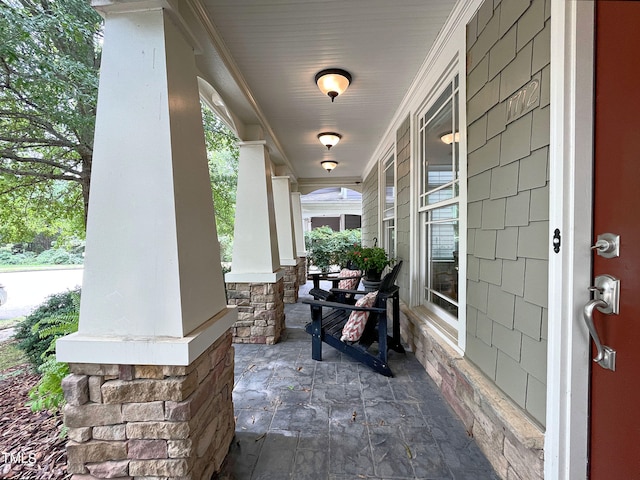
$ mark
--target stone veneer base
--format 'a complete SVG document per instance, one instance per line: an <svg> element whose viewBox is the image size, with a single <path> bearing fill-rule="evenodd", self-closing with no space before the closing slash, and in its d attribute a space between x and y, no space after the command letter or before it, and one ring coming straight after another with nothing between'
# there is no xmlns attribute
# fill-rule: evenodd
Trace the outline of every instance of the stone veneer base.
<svg viewBox="0 0 640 480"><path fill-rule="evenodd" d="M284 295L283 300L285 304L293 304L297 302L299 285L298 284L298 269L297 265L295 266L288 266L284 267L285 272L284 275Z"/></svg>
<svg viewBox="0 0 640 480"><path fill-rule="evenodd" d="M424 320L402 304L401 327L402 340L407 343L427 372L439 387L447 401L463 422L470 436L474 438L500 477L506 480L542 480L544 476L544 432L490 382L477 368L447 344Z"/></svg>
<svg viewBox="0 0 640 480"><path fill-rule="evenodd" d="M62 381L65 395L64 420L70 440L67 444L68 470L74 480L113 478L121 479L146 478L160 478L168 480L202 480L219 471L228 451L235 432L232 396L234 377L234 355L230 330L188 366L89 364L70 363L71 374Z"/></svg>
<svg viewBox="0 0 640 480"><path fill-rule="evenodd" d="M307 281L307 257L305 256L301 256L300 258L299 256L298 270L297 275L298 273L298 283L301 287L301 285L305 285Z"/></svg>
<svg viewBox="0 0 640 480"><path fill-rule="evenodd" d="M232 327L233 341L237 343L274 344L278 342L285 327L284 300L284 276L275 283L226 283L229 304L237 306L238 314L238 319Z"/></svg>

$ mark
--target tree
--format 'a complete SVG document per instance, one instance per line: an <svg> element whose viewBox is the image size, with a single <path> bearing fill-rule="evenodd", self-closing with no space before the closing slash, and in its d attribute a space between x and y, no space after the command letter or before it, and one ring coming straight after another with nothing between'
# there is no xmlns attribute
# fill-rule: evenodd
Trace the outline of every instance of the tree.
<svg viewBox="0 0 640 480"><path fill-rule="evenodd" d="M39 233L54 235L83 237L88 208L102 35L102 19L86 0L0 0L0 237L3 241L21 242L29 240ZM214 201L216 206L218 231L220 236L233 238L238 150L235 135L207 108L202 109Z"/></svg>
<svg viewBox="0 0 640 480"><path fill-rule="evenodd" d="M217 232L219 236L227 235L232 237L234 232L235 207L238 171L238 164L239 150L237 144L237 138L216 115L211 112L206 106L202 106L203 120L212 190L216 213Z"/></svg>
<svg viewBox="0 0 640 480"><path fill-rule="evenodd" d="M22 240L38 233L58 234L62 230L82 232L88 204L100 55L101 19L86 0L0 0L0 192L4 206L0 210L1 234L5 240Z"/></svg>
<svg viewBox="0 0 640 480"><path fill-rule="evenodd" d="M218 237L221 244L221 252L223 261L230 261L233 241L238 171L238 163L239 151L236 137L214 113L202 104L203 123L205 132L205 141L207 149L209 170L211 180L212 192L216 215L216 222Z"/></svg>

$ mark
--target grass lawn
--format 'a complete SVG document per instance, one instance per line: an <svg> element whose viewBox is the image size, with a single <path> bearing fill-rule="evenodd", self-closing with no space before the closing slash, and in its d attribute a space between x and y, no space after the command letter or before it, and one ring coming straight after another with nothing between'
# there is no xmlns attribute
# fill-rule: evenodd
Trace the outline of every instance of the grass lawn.
<svg viewBox="0 0 640 480"><path fill-rule="evenodd" d="M6 273L22 271L54 270L66 269L80 269L84 268L84 265L78 265L74 264L72 265L0 265L0 273Z"/></svg>
<svg viewBox="0 0 640 480"><path fill-rule="evenodd" d="M23 316L19 316L21 317L17 317L10 319L0 319L0 330L17 326L20 322L21 322L26 318Z"/></svg>
<svg viewBox="0 0 640 480"><path fill-rule="evenodd" d="M26 363L27 359L21 350L17 348L17 341L12 340L0 343L0 380L5 376L1 373L12 367Z"/></svg>

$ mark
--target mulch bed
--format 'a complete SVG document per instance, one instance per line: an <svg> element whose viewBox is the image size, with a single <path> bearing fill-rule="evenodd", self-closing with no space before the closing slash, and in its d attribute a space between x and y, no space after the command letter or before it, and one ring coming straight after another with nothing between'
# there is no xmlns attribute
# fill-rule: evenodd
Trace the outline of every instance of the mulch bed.
<svg viewBox="0 0 640 480"><path fill-rule="evenodd" d="M28 399L28 392L37 383L39 376L31 371L30 366L25 364L0 372L0 478L7 479L32 480L69 479L66 469L66 453L65 449L66 439L60 439L62 415L45 412L33 412L25 404Z"/></svg>

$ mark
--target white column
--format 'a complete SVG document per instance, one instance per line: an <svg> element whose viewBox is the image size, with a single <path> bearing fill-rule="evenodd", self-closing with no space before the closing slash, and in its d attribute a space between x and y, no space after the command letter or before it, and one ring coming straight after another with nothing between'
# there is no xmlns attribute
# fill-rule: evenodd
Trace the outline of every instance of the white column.
<svg viewBox="0 0 640 480"><path fill-rule="evenodd" d="M296 250L298 255L304 257L307 255L304 239L304 224L302 216L301 197L301 192L292 192L291 195L292 211Z"/></svg>
<svg viewBox="0 0 640 480"><path fill-rule="evenodd" d="M292 207L290 177L286 176L272 177L276 226L278 238L278 242L280 262L280 266L297 266L298 258L295 240L295 236L293 220L293 211Z"/></svg>
<svg viewBox="0 0 640 480"><path fill-rule="evenodd" d="M100 80L86 246L86 254L79 331L56 342L58 359L65 362L92 363L187 365L203 352L236 321L237 313L226 304L207 163L193 50L171 18L165 2L145 2L145 11L126 11L131 4L118 2L114 11L104 10L105 33Z"/></svg>
<svg viewBox="0 0 640 480"><path fill-rule="evenodd" d="M274 200L270 161L265 140L257 140L240 143L238 183L236 201L236 214L234 230L234 242L231 272L226 274L226 281L232 283L276 283L284 274L280 267L279 251L274 208Z"/></svg>

